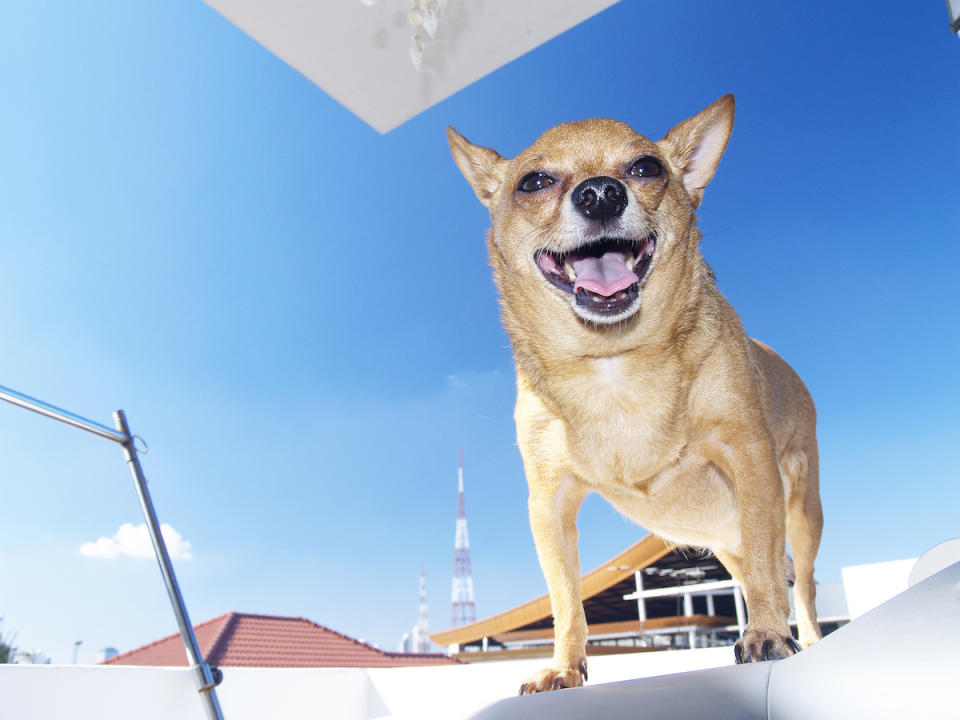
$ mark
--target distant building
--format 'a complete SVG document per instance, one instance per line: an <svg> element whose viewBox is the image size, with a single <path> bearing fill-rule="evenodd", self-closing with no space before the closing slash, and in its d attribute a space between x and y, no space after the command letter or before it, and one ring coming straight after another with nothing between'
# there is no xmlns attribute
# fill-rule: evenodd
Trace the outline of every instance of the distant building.
<svg viewBox="0 0 960 720"><path fill-rule="evenodd" d="M386 652L303 618L261 615L232 612L193 627L205 662L214 667L240 666L259 667L350 667L366 668L457 664L457 660L442 654L415 654ZM183 666L187 664L185 649L180 634L174 634L139 648L105 660L103 664L120 665Z"/></svg>
<svg viewBox="0 0 960 720"><path fill-rule="evenodd" d="M639 652L676 648L704 647L733 644L741 634L747 619L741 589L718 560L708 552L681 550L651 534L580 579L588 630L587 655ZM548 596L544 595L497 615L431 635L431 639L458 657L472 661L547 656L553 653L553 620ZM840 584L818 586L817 606L821 626L825 634L850 621L842 588Z"/></svg>
<svg viewBox="0 0 960 720"><path fill-rule="evenodd" d="M43 652L40 650L27 651L19 650L15 654L13 660L13 664L50 664L51 662L50 658Z"/></svg>
<svg viewBox="0 0 960 720"><path fill-rule="evenodd" d="M401 652L416 653L431 653L432 645L429 635L429 629L426 594L426 578L425 571L421 570L419 578L419 592L418 621L410 633L404 634L401 640L399 648Z"/></svg>
<svg viewBox="0 0 960 720"><path fill-rule="evenodd" d="M399 645L399 649L401 653L430 654L432 647L432 643L428 634L424 633L419 626L415 626L410 633L405 633L402 637Z"/></svg>
<svg viewBox="0 0 960 720"><path fill-rule="evenodd" d="M108 660L117 656L119 651L113 647L105 647L98 651L98 658L97 663L101 664Z"/></svg>

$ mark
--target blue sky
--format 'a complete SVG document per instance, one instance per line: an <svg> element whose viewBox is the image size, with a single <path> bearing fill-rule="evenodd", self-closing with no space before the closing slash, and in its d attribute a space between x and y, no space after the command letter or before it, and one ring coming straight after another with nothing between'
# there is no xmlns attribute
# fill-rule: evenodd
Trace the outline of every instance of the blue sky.
<svg viewBox="0 0 960 720"><path fill-rule="evenodd" d="M418 572L426 570L432 630L448 627L456 499L456 447L462 444L478 615L499 612L545 591L526 521L525 484L512 426L513 368L485 256L486 214L448 156L445 125L511 156L554 123L593 116L615 116L654 138L728 91L737 95L734 135L700 212L704 252L748 330L790 360L809 386L819 409L825 532L816 576L836 582L844 565L911 557L960 532L958 353L960 50L942 2L677 3L623 2L476 83L383 137L201 2L178 2L0 4L0 327L0 382L105 423L119 406L151 448L143 460L159 514L190 547L175 563L195 623L232 610L302 616L391 649L416 620ZM78 549L142 519L120 451L112 444L5 405L0 408L0 630L62 662L81 638L81 662L106 645L128 650L177 630L154 561L136 557L92 558ZM582 563L591 570L644 533L593 497L580 513ZM612 83L595 76L599 61L619 74Z"/></svg>

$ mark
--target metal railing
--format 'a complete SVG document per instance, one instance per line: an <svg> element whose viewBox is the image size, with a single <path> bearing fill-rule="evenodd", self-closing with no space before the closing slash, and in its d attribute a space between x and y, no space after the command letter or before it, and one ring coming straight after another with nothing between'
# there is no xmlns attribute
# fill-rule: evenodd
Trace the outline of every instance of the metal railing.
<svg viewBox="0 0 960 720"><path fill-rule="evenodd" d="M644 589L641 571L635 571L635 579L637 589L634 593L623 595L623 600L636 600L638 604L638 614L641 622L646 619L644 599L679 596L683 598L684 608L684 615L688 617L694 615L692 597L699 594L707 597L708 615L714 616L713 595L731 594L734 599L738 629L741 637L745 631L746 617L741 584L732 579L650 589ZM696 647L696 631L692 628L688 632L690 648Z"/></svg>
<svg viewBox="0 0 960 720"><path fill-rule="evenodd" d="M223 677L220 671L212 668L205 662L198 644L159 524L135 445L135 437L131 432L123 409L113 412L115 430L106 426L6 387L0 385L0 399L15 405L120 444L133 478L136 491L164 582L195 679L207 715L210 720L223 720L223 715L214 689Z"/></svg>

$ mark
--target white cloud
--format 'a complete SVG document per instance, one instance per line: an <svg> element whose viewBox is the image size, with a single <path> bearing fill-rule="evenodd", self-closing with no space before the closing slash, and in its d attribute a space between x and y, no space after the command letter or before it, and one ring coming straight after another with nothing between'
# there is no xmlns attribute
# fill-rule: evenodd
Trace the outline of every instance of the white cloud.
<svg viewBox="0 0 960 720"><path fill-rule="evenodd" d="M460 389L471 388L479 386L486 387L497 384L500 379L500 371L495 369L483 372L469 371L458 372L446 376L446 383L448 387Z"/></svg>
<svg viewBox="0 0 960 720"><path fill-rule="evenodd" d="M447 376L447 383L451 386L458 388L464 388L468 387L468 383L464 376L460 374L452 374Z"/></svg>
<svg viewBox="0 0 960 720"><path fill-rule="evenodd" d="M145 524L134 525L130 523L123 523L113 537L101 537L94 542L83 543L78 550L78 554L87 557L112 559L122 555L141 558L154 558L154 550ZM161 524L161 532L171 558L188 560L192 559L191 546L173 527L167 524Z"/></svg>

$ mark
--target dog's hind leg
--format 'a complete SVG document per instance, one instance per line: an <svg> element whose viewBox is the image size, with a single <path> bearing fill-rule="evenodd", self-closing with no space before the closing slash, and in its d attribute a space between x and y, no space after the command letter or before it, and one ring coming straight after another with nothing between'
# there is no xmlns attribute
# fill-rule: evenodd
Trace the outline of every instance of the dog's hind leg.
<svg viewBox="0 0 960 720"><path fill-rule="evenodd" d="M787 452L780 461L780 470L787 490L786 507L786 537L793 551L795 578L793 590L795 610L798 627L799 644L805 648L823 637L817 619L815 603L816 589L814 579L814 562L820 543L823 521L819 492L817 451L814 443L806 451L797 449Z"/></svg>

